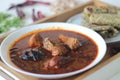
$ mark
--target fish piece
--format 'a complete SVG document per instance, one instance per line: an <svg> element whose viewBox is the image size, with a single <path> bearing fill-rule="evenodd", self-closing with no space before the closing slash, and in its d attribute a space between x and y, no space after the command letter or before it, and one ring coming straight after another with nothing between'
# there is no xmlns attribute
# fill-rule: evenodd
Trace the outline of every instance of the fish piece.
<svg viewBox="0 0 120 80"><path fill-rule="evenodd" d="M68 51L68 50L65 46L61 45L55 45L52 49L52 56L60 56L65 55Z"/></svg>
<svg viewBox="0 0 120 80"><path fill-rule="evenodd" d="M43 41L43 46L46 50L51 51L52 51L52 50L54 46L54 44L49 38L45 38Z"/></svg>
<svg viewBox="0 0 120 80"><path fill-rule="evenodd" d="M48 59L44 64L44 69L48 70L51 69L55 70L60 68L63 67L65 68L67 66L71 63L73 63L71 62L75 60L75 59L69 56L68 57L58 56L54 56L56 57L52 57L49 61Z"/></svg>
<svg viewBox="0 0 120 80"><path fill-rule="evenodd" d="M29 47L42 47L43 43L42 42L43 40L40 34L38 33L34 33L36 34L33 34L30 38L28 42L29 43Z"/></svg>
<svg viewBox="0 0 120 80"><path fill-rule="evenodd" d="M52 42L49 38L45 38L43 42L43 46L46 50L50 51L52 56L58 56L65 55L68 51L68 49L63 45L57 44L56 42L56 44Z"/></svg>
<svg viewBox="0 0 120 80"><path fill-rule="evenodd" d="M48 52L43 48L31 48L33 49L29 48L24 51L23 50L23 54L20 56L23 60L27 60L36 61L42 60L46 58L47 58L48 54Z"/></svg>
<svg viewBox="0 0 120 80"><path fill-rule="evenodd" d="M58 57L53 57L53 58L49 60L44 63L44 69L58 69L58 64L57 66L58 61Z"/></svg>
<svg viewBox="0 0 120 80"><path fill-rule="evenodd" d="M76 38L66 36L62 35L59 35L59 39L64 43L69 46L70 49L75 49L79 47L81 45L78 39Z"/></svg>

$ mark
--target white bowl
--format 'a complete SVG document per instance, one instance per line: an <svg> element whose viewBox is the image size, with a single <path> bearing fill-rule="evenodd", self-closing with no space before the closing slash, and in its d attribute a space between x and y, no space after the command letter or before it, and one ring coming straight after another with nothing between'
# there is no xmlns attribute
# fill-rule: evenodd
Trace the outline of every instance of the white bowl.
<svg viewBox="0 0 120 80"><path fill-rule="evenodd" d="M104 40L99 34L92 30L78 25L76 25L65 23L56 22L52 23L45 23L34 25L33 25L19 29L20 30L15 31L5 38L1 44L0 52L1 58L5 64L14 70L27 75L41 78L50 79L64 78L70 76L80 73L89 69L96 65L97 63L101 61L104 56L106 52L106 44ZM87 66L82 69L75 71L67 73L61 74L50 75L46 74L38 74L32 73L22 70L18 68L14 65L11 62L9 58L8 60L8 52L9 48L13 42L21 36L25 34L34 30L41 29L54 28L52 27L57 28L59 27L65 30L69 30L79 32L88 36L89 37L97 44L98 48L98 54L94 61L91 64Z"/></svg>

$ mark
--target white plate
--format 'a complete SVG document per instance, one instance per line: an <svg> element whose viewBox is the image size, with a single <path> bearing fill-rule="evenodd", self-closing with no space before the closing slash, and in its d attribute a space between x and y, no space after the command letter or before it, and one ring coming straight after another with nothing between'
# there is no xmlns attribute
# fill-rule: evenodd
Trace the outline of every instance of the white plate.
<svg viewBox="0 0 120 80"><path fill-rule="evenodd" d="M55 23L44 23L33 25L26 27L20 29L13 32L4 39L1 44L0 50L0 54L1 58L3 61L5 63L11 68L21 73L31 76L38 77L38 78L51 79L63 78L77 74L87 70L91 68L101 61L104 56L106 52L106 44L104 40L99 34L92 30L81 26L71 24L63 23L53 22ZM47 30L52 29L60 29L72 31L78 32L85 35L89 37L95 42L98 47L98 52L96 57L94 61L87 66L83 68L82 69L67 73L61 74L50 75L46 74L37 74L28 72L20 69L14 65L13 64L8 56L9 55L8 52L10 47L14 42L15 41L21 37L25 34L35 30L39 30L38 29L46 30L49 29ZM5 54L2 54L3 53Z"/></svg>
<svg viewBox="0 0 120 80"><path fill-rule="evenodd" d="M83 25L81 24L83 17L82 19L82 14L80 13L81 14L77 14L71 17L67 20L67 23L71 23L79 25ZM120 32L118 35L111 38L105 38L106 43L109 43L116 42L120 41Z"/></svg>

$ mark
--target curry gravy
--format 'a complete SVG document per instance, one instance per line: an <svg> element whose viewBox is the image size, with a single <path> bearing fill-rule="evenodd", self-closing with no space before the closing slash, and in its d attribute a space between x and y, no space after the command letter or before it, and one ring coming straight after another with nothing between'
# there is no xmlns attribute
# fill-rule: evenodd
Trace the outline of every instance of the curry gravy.
<svg viewBox="0 0 120 80"><path fill-rule="evenodd" d="M21 53L19 53L22 52L23 51L29 47L28 44L28 39L29 39L31 35L25 36L21 38L16 41L15 42L11 47L10 49L14 49L15 48L20 49L20 50L20 52L15 52L10 52L10 58L13 63L18 67L23 70L33 73L42 74L57 74L66 73L78 70L83 68L90 64L92 62L93 62L97 55L98 51L98 47L94 41L90 38L87 36L80 33L75 32L71 31L63 30L47 30L43 31L40 31L39 33L42 37L43 39L47 37L48 37L54 42L60 42L60 39L59 41L58 37L60 34L71 37L77 38L82 45L80 46L75 50L69 50L69 53L68 51L67 56L70 56L71 59L72 57L71 61L66 64L62 65L64 66L57 69L44 69L44 68L43 64L47 61L53 56L49 55L48 55L46 59L42 60L35 61L29 60L24 60L20 58L22 57L19 57L23 54ZM48 54L50 54L49 51Z"/></svg>

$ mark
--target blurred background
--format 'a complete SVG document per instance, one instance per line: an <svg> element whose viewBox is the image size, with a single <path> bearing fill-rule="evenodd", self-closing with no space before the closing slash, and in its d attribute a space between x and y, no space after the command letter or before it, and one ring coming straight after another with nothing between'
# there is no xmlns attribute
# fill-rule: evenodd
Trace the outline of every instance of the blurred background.
<svg viewBox="0 0 120 80"><path fill-rule="evenodd" d="M89 0L4 0L0 2L0 33L3 33L10 30L15 30L15 29L20 27L26 25L30 24L36 21L47 17L52 15L57 14L64 11L65 10L75 7L77 5L78 5L91 1ZM120 1L118 0L99 0L116 6L120 6Z"/></svg>

